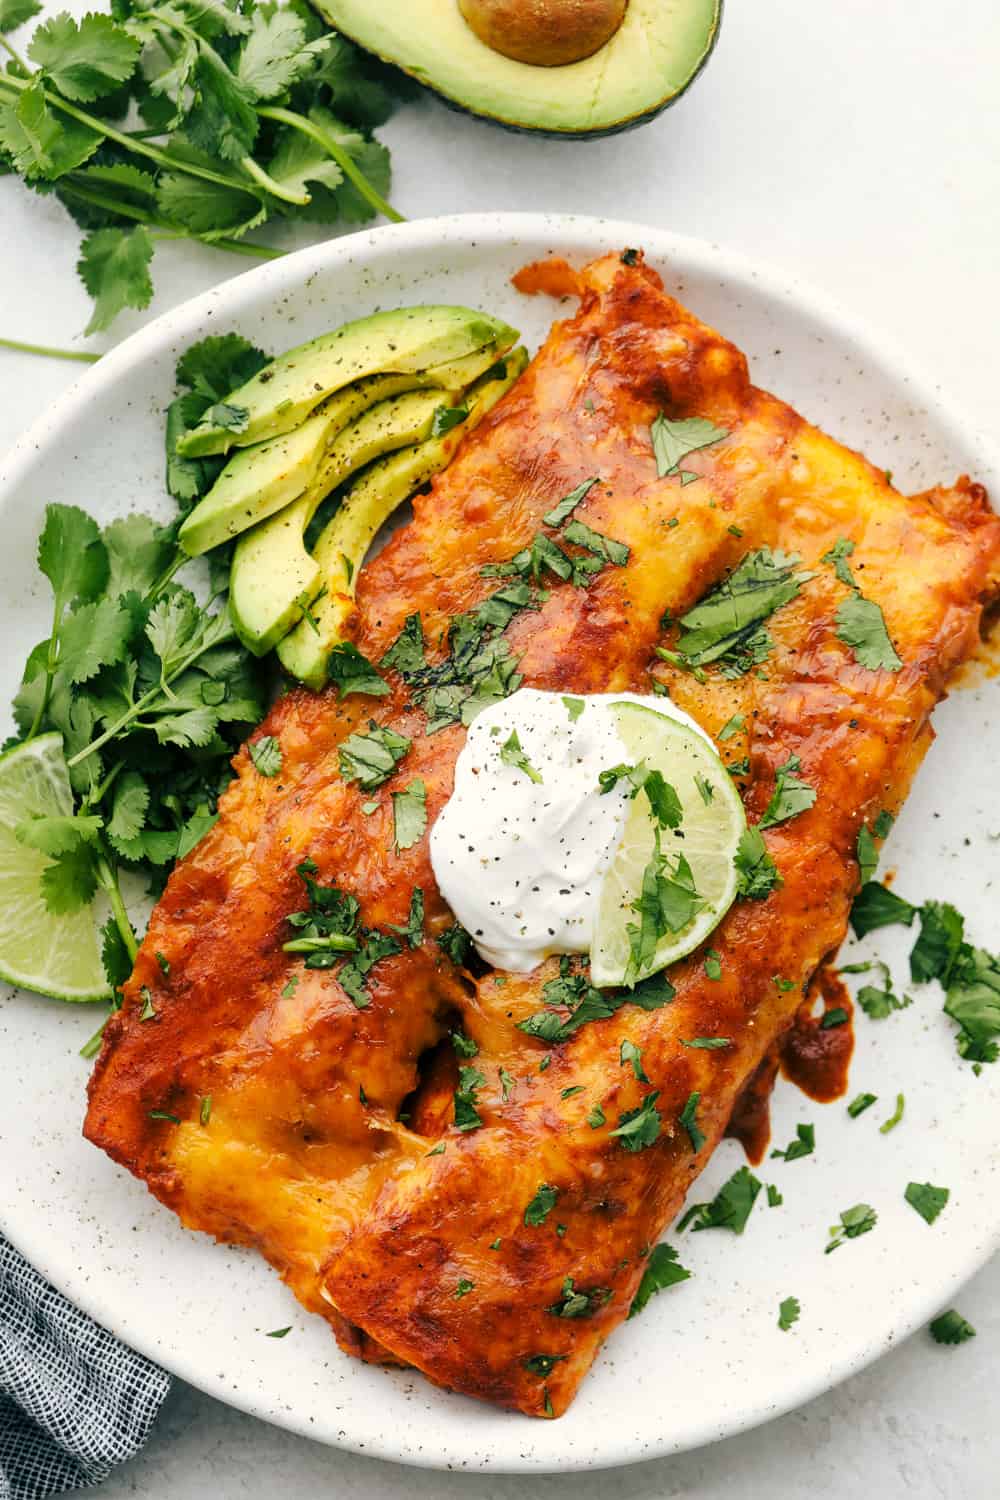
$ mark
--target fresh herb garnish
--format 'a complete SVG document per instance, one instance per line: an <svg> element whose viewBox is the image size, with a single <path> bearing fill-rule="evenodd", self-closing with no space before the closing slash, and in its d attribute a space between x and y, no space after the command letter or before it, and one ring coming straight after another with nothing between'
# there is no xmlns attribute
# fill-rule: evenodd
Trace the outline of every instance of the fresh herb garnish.
<svg viewBox="0 0 1000 1500"><path fill-rule="evenodd" d="M911 925L918 909L879 883L870 881L862 887L854 901L850 915L850 923L856 937L860 938L881 927L896 924Z"/></svg>
<svg viewBox="0 0 1000 1500"><path fill-rule="evenodd" d="M309 897L309 908L290 913L286 919L296 933L295 937L282 945L285 952L305 954L305 967L312 969L330 969L344 954L357 950L359 940L358 927L359 904L356 898L337 887L323 887L314 878L318 869L310 859L298 865L298 872L306 886Z"/></svg>
<svg viewBox="0 0 1000 1500"><path fill-rule="evenodd" d="M441 437L466 420L469 414L469 409L465 404L453 407L442 405L435 410L432 421L430 433L431 438Z"/></svg>
<svg viewBox="0 0 1000 1500"><path fill-rule="evenodd" d="M583 481L572 490L551 510L543 516L544 524L552 528L559 528L570 517L572 513L598 481L598 476Z"/></svg>
<svg viewBox="0 0 1000 1500"><path fill-rule="evenodd" d="M740 714L734 714L722 727L718 733L717 738L720 742L724 742L744 731L745 727L745 717Z"/></svg>
<svg viewBox="0 0 1000 1500"><path fill-rule="evenodd" d="M860 988L856 997L858 1005L872 1020L886 1019L892 1013L906 1008L912 1004L912 997L905 995L901 999L895 994L889 969L880 959L874 962L882 974L882 989L875 985L867 984ZM846 966L843 972L851 972L851 966Z"/></svg>
<svg viewBox="0 0 1000 1500"><path fill-rule="evenodd" d="M728 578L714 588L679 620L680 631L673 649L657 648L659 656L691 670L719 661L723 677L739 677L767 658L773 642L763 624L774 612L797 597L803 584L816 574L798 569L799 556L765 548L747 555Z"/></svg>
<svg viewBox="0 0 1000 1500"><path fill-rule="evenodd" d="M591 1109L587 1116L587 1123L591 1129L597 1129L606 1124L606 1117L601 1103L596 1103Z"/></svg>
<svg viewBox="0 0 1000 1500"><path fill-rule="evenodd" d="M736 1171L721 1188L711 1202L691 1205L678 1225L678 1231L692 1223L695 1231L719 1228L726 1228L737 1234L742 1234L763 1185L747 1167L743 1166Z"/></svg>
<svg viewBox="0 0 1000 1500"><path fill-rule="evenodd" d="M859 1203L840 1213L840 1223L830 1228L831 1239L825 1248L825 1253L829 1254L848 1240L856 1238L874 1229L877 1221L877 1214L870 1205Z"/></svg>
<svg viewBox="0 0 1000 1500"><path fill-rule="evenodd" d="M651 423L650 432L658 477L665 477L678 472L682 460L690 454L720 442L729 435L729 430L717 426L706 418L694 417L671 420L661 410Z"/></svg>
<svg viewBox="0 0 1000 1500"><path fill-rule="evenodd" d="M852 590L857 590L858 586L847 560L853 553L855 549L855 543L851 540L840 537L833 548L823 555L822 561L832 566L838 579Z"/></svg>
<svg viewBox="0 0 1000 1500"><path fill-rule="evenodd" d="M955 1345L963 1343L976 1336L976 1330L956 1309L949 1309L930 1322L929 1329L932 1337L938 1344Z"/></svg>
<svg viewBox="0 0 1000 1500"><path fill-rule="evenodd" d="M272 258L280 252L243 238L273 217L327 225L365 222L378 213L400 218L385 200L389 177L389 154L370 134L392 113L391 73L298 5L242 10L224 0L203 4L116 0L112 15L54 16L39 25L26 48L34 70L19 60L0 75L0 151L33 190L53 193L87 231L77 266L95 304L87 333L105 329L124 308L146 308L153 294L150 266L157 240L186 238L244 255ZM0 13L0 31L13 31L41 9L27 0L8 0ZM118 122L128 100L136 101L145 130L127 130Z"/></svg>
<svg viewBox="0 0 1000 1500"><path fill-rule="evenodd" d="M778 1327L783 1331L789 1331L799 1318L801 1309L799 1300L794 1295L782 1300L779 1306Z"/></svg>
<svg viewBox="0 0 1000 1500"><path fill-rule="evenodd" d="M559 1194L557 1187L542 1182L524 1210L523 1220L527 1227L539 1227L544 1224L555 1205Z"/></svg>
<svg viewBox="0 0 1000 1500"><path fill-rule="evenodd" d="M896 1105L893 1113L880 1127L880 1133L887 1134L897 1126L901 1121L903 1117L905 1108L905 1098L902 1093L898 1093L896 1097Z"/></svg>
<svg viewBox="0 0 1000 1500"><path fill-rule="evenodd" d="M585 703L583 699L569 696L563 696L561 701L566 708L571 722L575 722L581 715L585 707Z"/></svg>
<svg viewBox="0 0 1000 1500"><path fill-rule="evenodd" d="M465 967L472 952L473 944L471 936L457 921L440 933L436 939L438 945L451 961L458 967Z"/></svg>
<svg viewBox="0 0 1000 1500"><path fill-rule="evenodd" d="M422 622L419 614L412 614L406 618L403 628L393 644L386 652L379 663L380 667L393 669L406 679L424 669L426 665Z"/></svg>
<svg viewBox="0 0 1000 1500"><path fill-rule="evenodd" d="M824 1012L819 1024L821 1030L835 1029L846 1024L849 1019L848 1011L842 1007L831 1007Z"/></svg>
<svg viewBox="0 0 1000 1500"><path fill-rule="evenodd" d="M767 1184L766 1190L767 1202L769 1207L781 1206L784 1203L783 1196L777 1187L773 1184Z"/></svg>
<svg viewBox="0 0 1000 1500"><path fill-rule="evenodd" d="M622 1040L620 1048L620 1062L622 1066L630 1065L637 1081L646 1083L650 1081L646 1075L642 1063L642 1051L628 1038Z"/></svg>
<svg viewBox="0 0 1000 1500"><path fill-rule="evenodd" d="M537 1354L525 1358L522 1362L526 1370L543 1378L550 1374L556 1363L567 1360L568 1355Z"/></svg>
<svg viewBox="0 0 1000 1500"><path fill-rule="evenodd" d="M757 827L748 827L740 838L734 860L737 873L737 894L746 899L763 900L783 884L782 877L768 852L762 835Z"/></svg>
<svg viewBox="0 0 1000 1500"><path fill-rule="evenodd" d="M248 743L248 751L252 761L259 774L267 778L274 778L280 773L282 765L282 754L279 742L274 736L264 736L259 739Z"/></svg>
<svg viewBox="0 0 1000 1500"><path fill-rule="evenodd" d="M650 1251L641 1281L629 1308L628 1319L641 1313L653 1296L659 1292L690 1278L691 1272L679 1263L677 1252L668 1243L659 1243Z"/></svg>
<svg viewBox="0 0 1000 1500"><path fill-rule="evenodd" d="M541 784L543 779L540 773L531 763L526 752L522 749L518 735L516 731L512 731L507 739L500 748L500 759L502 763L522 772L532 783Z"/></svg>
<svg viewBox="0 0 1000 1500"><path fill-rule="evenodd" d="M361 790L370 791L382 786L391 776L411 747L412 740L386 726L380 726L370 719L367 733L352 733L340 745L338 755L340 775L347 781L357 781Z"/></svg>
<svg viewBox="0 0 1000 1500"><path fill-rule="evenodd" d="M474 1290L476 1283L465 1277L459 1279L452 1297L458 1300L464 1297Z"/></svg>
<svg viewBox="0 0 1000 1500"><path fill-rule="evenodd" d="M704 1050L721 1050L731 1045L731 1039L722 1037L697 1037L692 1039L682 1039L682 1045L689 1048Z"/></svg>
<svg viewBox="0 0 1000 1500"><path fill-rule="evenodd" d="M652 854L644 870L639 896L630 908L639 916L639 922L626 924L630 953L625 980L626 984L633 984L647 973L654 962L660 940L669 933L676 933L685 928L705 905L695 888L693 874L685 856L681 853L671 856L661 853L660 829L657 825L654 830L654 845Z"/></svg>
<svg viewBox="0 0 1000 1500"><path fill-rule="evenodd" d="M717 950L713 949L707 950L704 965L704 970L707 978L717 982L721 980L722 972L720 956Z"/></svg>
<svg viewBox="0 0 1000 1500"><path fill-rule="evenodd" d="M424 940L424 895L421 888L415 886L412 891L407 921L403 924L389 924L393 932L397 933L408 945L412 949L418 948Z"/></svg>
<svg viewBox="0 0 1000 1500"><path fill-rule="evenodd" d="M656 1108L659 1092L653 1091L645 1097L641 1105L622 1113L619 1117L618 1127L610 1132L611 1136L619 1139L623 1147L630 1152L638 1152L653 1145L659 1137L662 1123L661 1116Z"/></svg>
<svg viewBox="0 0 1000 1500"><path fill-rule="evenodd" d="M697 1122L697 1111L701 1096L699 1091L692 1091L687 1100L681 1113L678 1117L678 1121L688 1134L693 1152L698 1152L705 1143L706 1138Z"/></svg>
<svg viewBox="0 0 1000 1500"><path fill-rule="evenodd" d="M267 1332L265 1335L270 1338L279 1339L285 1338L291 1330L292 1324L278 1329Z"/></svg>
<svg viewBox="0 0 1000 1500"><path fill-rule="evenodd" d="M814 786L795 775L801 768L801 762L797 754L789 754L788 758L776 771L775 789L758 826L762 829L774 826L792 819L813 806L816 800L817 792Z"/></svg>
<svg viewBox="0 0 1000 1500"><path fill-rule="evenodd" d="M563 1281L560 1296L557 1302L548 1306L546 1310L549 1314L565 1319L578 1319L592 1316L613 1295L608 1288L597 1287L586 1292L576 1289L574 1279L568 1275Z"/></svg>
<svg viewBox="0 0 1000 1500"><path fill-rule="evenodd" d="M950 1197L949 1189L935 1186L929 1183L919 1183L910 1181L907 1186L904 1193L905 1200L925 1221L928 1225L932 1225L945 1207Z"/></svg>
<svg viewBox="0 0 1000 1500"><path fill-rule="evenodd" d="M811 1124L799 1124L796 1128L796 1136L786 1148L772 1150L771 1154L772 1158L780 1158L790 1162L813 1153L815 1146L815 1127Z"/></svg>
<svg viewBox="0 0 1000 1500"><path fill-rule="evenodd" d="M473 1067L460 1067L459 1072L458 1086L454 1094L454 1124L459 1131L466 1132L479 1128L483 1123L478 1111L477 1102L477 1091L486 1084L486 1080L483 1074Z"/></svg>
<svg viewBox="0 0 1000 1500"><path fill-rule="evenodd" d="M852 1119L856 1118L862 1113L873 1105L877 1100L877 1096L867 1092L863 1092L855 1097L847 1107L847 1112Z"/></svg>
<svg viewBox="0 0 1000 1500"><path fill-rule="evenodd" d="M210 1120L212 1108L212 1094L206 1094L200 1099L199 1118L201 1126L207 1126Z"/></svg>
<svg viewBox="0 0 1000 1500"><path fill-rule="evenodd" d="M424 834L427 824L426 797L426 787L422 778L414 778L403 790L391 793L394 819L394 842L397 853L413 847Z"/></svg>
<svg viewBox="0 0 1000 1500"><path fill-rule="evenodd" d="M964 920L953 905L936 901L928 901L919 909L920 933L910 955L910 972L914 982L923 984L937 978L947 990L964 941Z"/></svg>
<svg viewBox="0 0 1000 1500"><path fill-rule="evenodd" d="M330 653L327 663L327 676L330 683L338 688L340 700L352 692L371 696L384 696L389 693L389 686L359 650L351 642L342 642L335 646Z"/></svg>

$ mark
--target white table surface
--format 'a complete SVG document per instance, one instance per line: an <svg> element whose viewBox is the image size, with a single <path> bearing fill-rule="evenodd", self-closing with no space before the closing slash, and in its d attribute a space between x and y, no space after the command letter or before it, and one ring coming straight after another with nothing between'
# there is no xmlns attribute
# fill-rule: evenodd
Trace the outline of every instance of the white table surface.
<svg viewBox="0 0 1000 1500"><path fill-rule="evenodd" d="M583 145L507 134L441 107L431 98L406 108L383 131L397 167L393 202L410 217L468 210L545 208L643 220L722 243L808 278L886 330L963 403L973 420L988 431L1000 422L1000 106L998 102L1000 15L994 0L895 0L727 0L722 37L707 72L677 106L638 132ZM111 1478L103 1494L177 1499L329 1495L352 1500L549 1497L553 1500L657 1500L669 1496L834 1500L992 1500L1000 1491L1000 1448L995 1377L1000 1346L1000 1260L995 1260L962 1293L958 1305L980 1332L975 1342L941 1350L922 1333L844 1386L755 1432L690 1454L608 1474L528 1479L445 1475L405 1470L321 1447L277 1431L178 1384L143 1455ZM77 338L88 317L88 302L73 273L79 235L57 204L0 178L0 335L62 346ZM80 367L0 352L0 450L78 374ZM167 246L156 255L157 298L146 314L120 318L115 337L249 263L205 248Z"/></svg>

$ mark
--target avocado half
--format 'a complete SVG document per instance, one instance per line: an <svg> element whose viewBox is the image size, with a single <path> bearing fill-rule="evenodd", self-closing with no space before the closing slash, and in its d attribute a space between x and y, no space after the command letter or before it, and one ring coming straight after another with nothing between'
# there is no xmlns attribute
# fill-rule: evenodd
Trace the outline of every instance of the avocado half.
<svg viewBox="0 0 1000 1500"><path fill-rule="evenodd" d="M459 0L312 0L318 10L338 31L442 95L448 103L513 129L571 138L602 136L633 128L656 116L682 95L707 61L718 37L723 0L628 0L619 26L597 50L575 62L541 66L505 54L479 37L465 17ZM542 4L557 25L561 7L570 17L575 0L505 0L504 11L523 6L526 14Z"/></svg>

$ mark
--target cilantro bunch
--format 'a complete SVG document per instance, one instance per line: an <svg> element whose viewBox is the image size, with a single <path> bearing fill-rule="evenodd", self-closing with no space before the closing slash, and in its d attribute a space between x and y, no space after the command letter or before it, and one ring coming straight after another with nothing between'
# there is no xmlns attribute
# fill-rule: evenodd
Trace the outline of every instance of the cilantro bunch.
<svg viewBox="0 0 1000 1500"><path fill-rule="evenodd" d="M301 0L282 6L267 0L112 0L112 15L90 13L78 22L64 11L38 24L23 56L7 37L42 11L38 0L0 0L0 43L7 60L0 72L0 170L14 171L35 191L55 194L86 232L77 269L95 304L87 334L106 329L124 308L143 308L152 300L151 262L157 242L187 238L245 255L269 258L282 252L243 238L275 218L326 225L363 223L379 213L400 219L385 199L390 177L388 152L370 134L394 108L387 70L325 27Z"/></svg>

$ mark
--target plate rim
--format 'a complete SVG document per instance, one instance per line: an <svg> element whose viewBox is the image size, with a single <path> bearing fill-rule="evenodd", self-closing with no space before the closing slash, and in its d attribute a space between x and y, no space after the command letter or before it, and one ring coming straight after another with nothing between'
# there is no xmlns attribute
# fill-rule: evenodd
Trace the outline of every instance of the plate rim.
<svg viewBox="0 0 1000 1500"><path fill-rule="evenodd" d="M500 211L447 215L376 227L317 243L234 276L164 312L102 356L41 413L0 461L0 512L10 490L24 478L38 455L98 392L113 387L146 358L189 336L223 305L269 286L275 295L318 274L332 274L367 250L378 256L434 249L456 239L469 245L509 245L512 240L549 241L556 251L575 240L590 244L589 255L630 243L645 247L654 261L696 264L730 285L744 286L788 305L852 344L910 393L915 404L932 410L960 449L975 456L976 471L995 492L1000 491L1000 450L900 342L800 276L772 263L706 240L634 221L583 215ZM597 1457L561 1452L491 1455L481 1452L464 1461L444 1451L401 1451L389 1437L362 1441L349 1433L319 1434L290 1410L275 1416L252 1392L235 1391L198 1364L172 1356L166 1369L206 1394L266 1422L327 1445L413 1467L504 1474L598 1471L664 1457L737 1435L798 1408L857 1373L923 1326L942 1303L942 1282L933 1291L915 1299L890 1330L869 1338L864 1347L820 1366L785 1399L774 1402L759 1394L736 1419L709 1416L681 1439L652 1439L636 1452L634 1443L611 1444ZM56 1245L32 1242L30 1233L11 1233L0 1206L0 1229L54 1287L110 1332L158 1364L163 1360L154 1340L121 1325L111 1297L88 1277L81 1278ZM972 1242L947 1279L947 1301L1000 1249L1000 1222L993 1231Z"/></svg>

